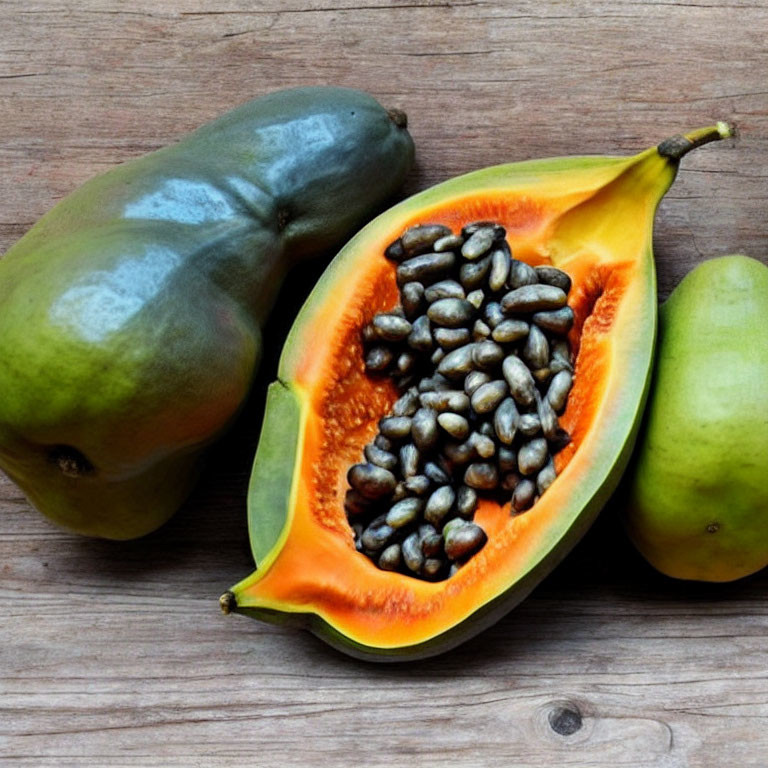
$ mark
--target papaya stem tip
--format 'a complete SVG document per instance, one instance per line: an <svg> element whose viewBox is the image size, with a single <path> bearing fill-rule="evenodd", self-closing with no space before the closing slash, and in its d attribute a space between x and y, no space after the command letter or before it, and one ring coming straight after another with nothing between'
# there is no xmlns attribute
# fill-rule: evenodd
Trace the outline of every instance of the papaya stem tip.
<svg viewBox="0 0 768 768"><path fill-rule="evenodd" d="M407 128L408 122L406 113L404 111L394 108L389 110L388 111L388 115L391 121L399 128L403 129Z"/></svg>
<svg viewBox="0 0 768 768"><path fill-rule="evenodd" d="M724 139L730 138L735 136L735 127L724 121L717 121L716 128L721 138Z"/></svg>
<svg viewBox="0 0 768 768"><path fill-rule="evenodd" d="M237 607L237 603L236 598L233 592L227 590L219 599L219 604L222 611L226 616Z"/></svg>
<svg viewBox="0 0 768 768"><path fill-rule="evenodd" d="M657 151L661 156L677 162L691 150L708 143L736 136L733 126L724 121L718 121L716 125L692 131L688 133L674 136L661 142L657 147Z"/></svg>

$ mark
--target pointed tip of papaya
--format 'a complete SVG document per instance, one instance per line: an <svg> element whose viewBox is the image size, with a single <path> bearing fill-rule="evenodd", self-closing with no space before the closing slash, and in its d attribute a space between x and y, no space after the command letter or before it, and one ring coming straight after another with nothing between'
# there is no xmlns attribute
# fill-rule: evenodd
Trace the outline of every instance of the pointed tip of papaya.
<svg viewBox="0 0 768 768"><path fill-rule="evenodd" d="M226 591L219 599L219 604L223 614L227 615L237 608L237 602L235 594L230 591Z"/></svg>
<svg viewBox="0 0 768 768"><path fill-rule="evenodd" d="M715 125L671 137L661 142L657 147L658 154L673 161L678 161L691 150L708 143L734 137L736 133L734 126L724 121L718 121Z"/></svg>

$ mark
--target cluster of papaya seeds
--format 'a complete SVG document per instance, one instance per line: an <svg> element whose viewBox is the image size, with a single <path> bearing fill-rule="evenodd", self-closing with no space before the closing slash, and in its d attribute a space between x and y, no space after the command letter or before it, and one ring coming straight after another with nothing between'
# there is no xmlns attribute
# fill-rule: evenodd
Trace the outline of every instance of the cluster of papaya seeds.
<svg viewBox="0 0 768 768"><path fill-rule="evenodd" d="M479 494L510 499L512 512L521 513L531 508L556 478L553 455L571 440L559 424L557 414L564 411L573 380L573 367L567 337L575 316L566 299L572 283L566 272L551 266L534 267L512 257L504 227L493 221L467 223L457 235L444 225L418 225L408 229L384 251L395 263L400 302L393 310L377 313L362 331L368 373L393 376L400 396L379 423L375 439L364 447L364 461L349 468L345 506L358 549L382 568L433 580L450 575L485 545L488 536L473 520Z"/></svg>
<svg viewBox="0 0 768 768"><path fill-rule="evenodd" d="M619 483L638 431L654 359L657 301L651 237L654 213L687 151L730 134L720 125L677 136L631 157L552 158L497 166L454 178L397 204L361 230L332 261L300 312L284 346L276 381L269 388L264 421L249 486L248 513L251 548L258 569L222 596L221 608L265 620L304 627L350 655L379 661L421 658L445 651L488 627L527 596L580 539Z"/></svg>
<svg viewBox="0 0 768 768"><path fill-rule="evenodd" d="M20 486L34 506L52 520L78 533L116 539L136 538L158 527L179 507L198 475L202 452L232 421L249 392L261 355L262 327L286 272L295 262L339 246L383 205L404 180L414 155L403 112L388 111L367 93L343 88L310 87L274 92L236 108L169 147L121 165L92 180L60 202L2 257L0 270L0 467Z"/></svg>

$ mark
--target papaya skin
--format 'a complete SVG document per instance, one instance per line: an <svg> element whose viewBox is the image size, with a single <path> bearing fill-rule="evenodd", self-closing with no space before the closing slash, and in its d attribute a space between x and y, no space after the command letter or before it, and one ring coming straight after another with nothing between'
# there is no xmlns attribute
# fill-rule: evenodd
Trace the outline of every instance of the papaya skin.
<svg viewBox="0 0 768 768"><path fill-rule="evenodd" d="M653 362L657 306L651 231L656 207L675 177L680 157L695 146L731 135L721 124L677 137L632 157L569 157L527 161L488 168L452 179L407 199L375 219L350 241L328 267L294 323L281 357L277 381L271 385L248 494L249 533L257 570L221 596L221 610L306 629L347 654L376 662L422 659L450 649L491 625L527 596L582 537L616 487L628 462L640 422ZM576 320L568 338L576 358L574 385L560 422L573 441L554 458L559 476L528 512L510 516L510 505L482 498L474 519L488 534L488 543L446 581L430 582L379 569L356 548L343 506L347 471L376 433L378 421L398 396L392 382L365 375L361 330L377 312L394 308L398 299L394 265L382 256L386 247L406 229L420 223L445 224L457 233L464 223L486 218L504 226L513 255L531 264L551 264L566 271L574 283L568 298ZM312 334L317 326L327 329L320 344Z"/></svg>
<svg viewBox="0 0 768 768"><path fill-rule="evenodd" d="M402 113L388 112L369 95L352 89L310 87L276 92L240 106L173 145L124 164L88 182L59 203L3 256L0 268L0 466L21 487L33 505L53 521L78 533L114 539L132 539L156 529L174 513L194 484L203 450L229 426L249 392L262 352L261 329L287 270L299 261L338 246L396 192L413 160L413 146Z"/></svg>
<svg viewBox="0 0 768 768"><path fill-rule="evenodd" d="M679 579L719 582L731 581L763 569L768 563L768 389L768 266L746 256L734 255L709 260L699 265L683 279L660 310L660 333L655 374L647 414L628 483L627 529L635 545L647 560L662 573Z"/></svg>

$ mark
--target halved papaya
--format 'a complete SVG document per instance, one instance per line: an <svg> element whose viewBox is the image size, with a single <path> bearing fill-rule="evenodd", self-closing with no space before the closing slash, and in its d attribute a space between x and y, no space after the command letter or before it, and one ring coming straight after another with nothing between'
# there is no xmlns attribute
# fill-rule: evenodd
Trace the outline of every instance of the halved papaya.
<svg viewBox="0 0 768 768"><path fill-rule="evenodd" d="M651 231L656 207L674 179L680 158L693 147L731 135L725 123L672 138L633 157L572 157L530 161L488 168L442 183L399 204L369 224L336 256L306 303L287 338L276 380L269 389L265 418L250 483L248 505L250 538L257 570L221 597L221 607L271 622L298 624L352 656L380 660L417 659L448 650L490 625L522 600L581 538L615 488L631 452L647 392L654 351L657 305ZM355 548L343 506L348 467L356 462L398 394L391 380L371 377L364 369L361 330L377 312L395 307L398 297L394 265L383 256L386 247L408 228L423 222L445 224L455 231L478 218L502 223L514 256L532 265L549 264L567 271L573 282L569 303L576 317L568 339L575 358L574 385L560 423L570 432L571 443L556 455L557 479L526 514L510 515L509 506L482 499L474 518L488 534L488 544L450 578L434 583L379 569Z"/></svg>

